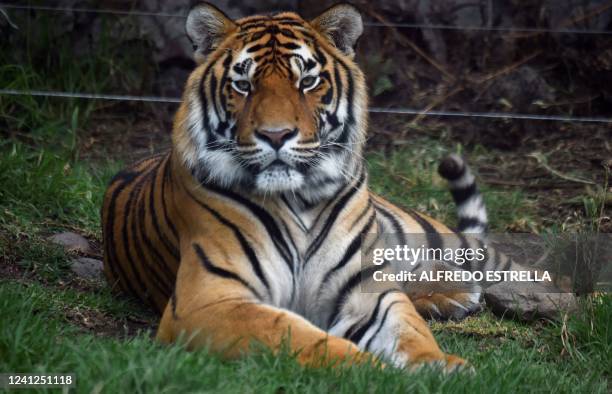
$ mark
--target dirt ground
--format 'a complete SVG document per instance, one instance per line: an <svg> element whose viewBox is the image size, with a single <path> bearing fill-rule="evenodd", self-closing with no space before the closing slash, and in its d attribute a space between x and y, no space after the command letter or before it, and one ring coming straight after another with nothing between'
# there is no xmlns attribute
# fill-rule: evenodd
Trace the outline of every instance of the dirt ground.
<svg viewBox="0 0 612 394"><path fill-rule="evenodd" d="M536 232L553 225L561 225L567 231L589 230L612 233L612 126L598 124L539 121L475 119L471 118L459 119L428 117L418 121L411 115L371 114L368 149L389 151L411 145L422 139L432 139L449 148L462 144L467 158L479 175L479 182L497 190L520 191L526 194L534 208L535 224L519 223L510 231L525 232ZM128 163L157 152L170 148L171 119L176 106L171 104L110 108L91 122L93 126L81 140L81 157L93 160L112 158L120 159ZM474 132L488 128L492 129L490 133ZM505 137L500 137L499 128L506 130Z"/></svg>

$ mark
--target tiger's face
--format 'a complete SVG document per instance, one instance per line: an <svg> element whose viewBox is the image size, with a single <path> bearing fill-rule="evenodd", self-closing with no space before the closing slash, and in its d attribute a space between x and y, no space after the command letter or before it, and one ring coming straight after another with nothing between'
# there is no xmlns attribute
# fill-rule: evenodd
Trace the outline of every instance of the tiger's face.
<svg viewBox="0 0 612 394"><path fill-rule="evenodd" d="M204 182L215 182L225 187L241 187L264 195L300 190L310 201L333 193L354 175L354 168L359 165L366 127L366 95L363 75L353 60L353 47L363 29L360 14L350 5L335 6L310 22L293 13L282 13L269 16L255 16L233 21L208 3L193 8L187 19L186 30L194 45L198 66L189 79L175 128L174 143L186 165Z"/></svg>

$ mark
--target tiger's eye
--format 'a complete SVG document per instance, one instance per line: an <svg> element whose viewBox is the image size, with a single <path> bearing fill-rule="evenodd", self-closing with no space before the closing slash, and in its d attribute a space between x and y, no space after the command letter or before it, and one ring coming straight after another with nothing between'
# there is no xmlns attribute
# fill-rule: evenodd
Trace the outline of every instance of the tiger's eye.
<svg viewBox="0 0 612 394"><path fill-rule="evenodd" d="M313 76L307 76L303 78L300 83L302 89L307 89L313 87L316 83L318 79L319 78L317 78Z"/></svg>
<svg viewBox="0 0 612 394"><path fill-rule="evenodd" d="M245 80L238 80L233 82L233 87L241 93L247 93L250 91L251 87L251 83Z"/></svg>

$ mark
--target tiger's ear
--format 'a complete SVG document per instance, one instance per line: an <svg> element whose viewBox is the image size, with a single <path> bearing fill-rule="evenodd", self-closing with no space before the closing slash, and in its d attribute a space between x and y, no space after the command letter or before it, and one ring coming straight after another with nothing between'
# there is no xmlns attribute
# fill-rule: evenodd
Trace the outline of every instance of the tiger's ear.
<svg viewBox="0 0 612 394"><path fill-rule="evenodd" d="M186 32L194 47L194 58L198 64L203 62L206 55L216 48L220 44L224 37L236 28L236 24L217 8L209 3L202 3L193 7L190 11L187 18L185 27Z"/></svg>
<svg viewBox="0 0 612 394"><path fill-rule="evenodd" d="M354 48L357 41L363 31L363 21L360 13L354 6L347 4L340 4L330 8L314 19L310 22L313 27L328 38L337 48L350 57L354 57Z"/></svg>

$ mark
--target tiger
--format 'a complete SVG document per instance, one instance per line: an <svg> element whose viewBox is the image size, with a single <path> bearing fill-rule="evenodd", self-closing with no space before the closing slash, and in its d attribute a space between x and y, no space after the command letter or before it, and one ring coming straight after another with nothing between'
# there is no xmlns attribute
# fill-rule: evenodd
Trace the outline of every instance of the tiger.
<svg viewBox="0 0 612 394"><path fill-rule="evenodd" d="M453 154L442 161L439 173L447 180L458 208L458 232L422 213L403 210L368 189L368 171L363 157L368 126L368 97L364 75L355 60L355 45L364 30L360 11L350 4L335 5L309 21L290 11L232 20L212 4L200 3L190 10L184 27L194 49L195 68L188 79L173 124L171 149L133 164L113 177L105 194L101 211L105 276L114 289L135 296L161 315L156 337L161 343L174 343L186 337L189 350L204 347L231 359L250 352L255 341L278 353L287 345L300 364L318 366L375 362L409 368L440 364L446 372L466 367L465 359L442 351L428 325L427 318L460 319L480 309L482 289L476 282L455 291L413 290L408 284L388 283L381 292L360 291L371 280L371 268L362 266L360 250L373 248L381 234L392 234L400 244L408 234L423 234L430 243L442 243L441 234L485 234L488 222L486 209L472 172L462 158ZM506 257L490 258L488 264L506 270L513 262ZM396 267L387 262L376 268L392 272Z"/></svg>

